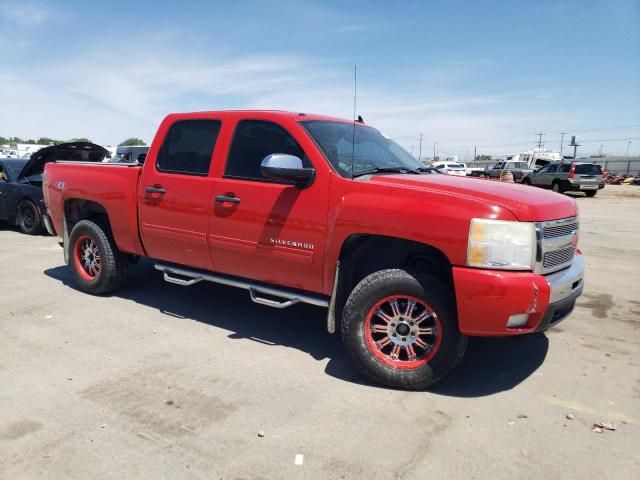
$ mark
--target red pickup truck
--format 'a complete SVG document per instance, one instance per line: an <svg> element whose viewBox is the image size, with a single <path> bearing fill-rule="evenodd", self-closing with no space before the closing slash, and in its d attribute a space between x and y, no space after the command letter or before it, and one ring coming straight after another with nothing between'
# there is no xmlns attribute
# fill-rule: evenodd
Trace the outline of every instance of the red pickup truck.
<svg viewBox="0 0 640 480"><path fill-rule="evenodd" d="M169 115L162 121L144 164L56 162L44 166L44 190L47 212L43 220L49 232L63 238L65 257L81 290L102 295L122 285L129 265L142 256L153 258L166 281L184 286L207 281L248 289L252 301L279 309L303 302L327 308L328 331L340 330L345 347L359 370L382 385L422 390L447 375L463 358L468 336L507 336L543 331L568 316L583 288L584 259L577 245L579 223L573 198L524 186L442 175L424 166L386 136L364 123L302 113L264 111L218 111Z"/></svg>

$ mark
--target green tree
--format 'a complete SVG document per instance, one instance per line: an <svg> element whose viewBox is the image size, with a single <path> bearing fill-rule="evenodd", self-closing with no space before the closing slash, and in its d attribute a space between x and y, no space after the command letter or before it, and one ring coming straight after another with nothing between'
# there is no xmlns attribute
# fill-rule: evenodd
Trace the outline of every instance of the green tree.
<svg viewBox="0 0 640 480"><path fill-rule="evenodd" d="M490 155L478 155L476 158L476 160L481 161L490 161L492 160L492 156Z"/></svg>
<svg viewBox="0 0 640 480"><path fill-rule="evenodd" d="M68 141L70 142L83 142L92 143L91 140L85 137L82 137L78 138L73 138Z"/></svg>
<svg viewBox="0 0 640 480"><path fill-rule="evenodd" d="M4 137L0 136L0 145L8 144L9 143L9 139Z"/></svg>
<svg viewBox="0 0 640 480"><path fill-rule="evenodd" d="M38 145L39 144L46 145L52 144L56 145L61 143L65 143L61 140L57 140L47 137L42 137L37 140Z"/></svg>
<svg viewBox="0 0 640 480"><path fill-rule="evenodd" d="M146 143L142 140L138 138L133 137L125 140L118 145L121 146L146 146Z"/></svg>

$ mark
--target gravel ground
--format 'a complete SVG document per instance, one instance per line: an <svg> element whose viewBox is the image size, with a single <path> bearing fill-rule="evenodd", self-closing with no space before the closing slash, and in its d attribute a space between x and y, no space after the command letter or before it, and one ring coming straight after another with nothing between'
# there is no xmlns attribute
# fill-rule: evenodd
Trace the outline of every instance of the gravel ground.
<svg viewBox="0 0 640 480"><path fill-rule="evenodd" d="M370 384L353 370L336 337L324 333L324 310L301 305L282 312L250 303L246 292L213 285L197 285L188 289L166 284L148 261L133 269L126 288L109 298L92 297L76 291L55 238L26 236L0 226L0 478L119 478L355 478L640 479L640 265L640 187L609 186L592 199L576 194L581 214L581 243L588 265L585 291L571 317L547 333L509 339L472 339L464 364L432 392L398 392ZM595 422L615 422L616 431L593 432Z"/></svg>

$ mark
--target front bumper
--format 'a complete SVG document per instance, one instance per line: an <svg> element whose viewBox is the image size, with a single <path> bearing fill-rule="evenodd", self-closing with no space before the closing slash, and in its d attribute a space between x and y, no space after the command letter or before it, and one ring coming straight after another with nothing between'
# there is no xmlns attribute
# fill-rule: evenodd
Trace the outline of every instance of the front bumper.
<svg viewBox="0 0 640 480"><path fill-rule="evenodd" d="M566 318L574 308L576 298L582 293L584 280L584 259L582 253L577 253L571 265L565 270L544 276L531 272L514 272L454 267L453 271L459 327L463 334L478 336L507 336L542 331ZM506 327L510 316L528 314L527 323L517 327Z"/></svg>

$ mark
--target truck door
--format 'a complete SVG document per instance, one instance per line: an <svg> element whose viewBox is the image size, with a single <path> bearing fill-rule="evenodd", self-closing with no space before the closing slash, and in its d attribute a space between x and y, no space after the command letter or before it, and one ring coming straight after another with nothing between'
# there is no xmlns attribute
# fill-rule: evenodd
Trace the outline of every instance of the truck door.
<svg viewBox="0 0 640 480"><path fill-rule="evenodd" d="M139 191L139 219L142 241L148 256L193 267L212 269L212 263L206 237L211 207L212 182L208 175L222 121L214 119L188 119L162 125L158 134L159 139L165 133L162 144L151 151L144 166Z"/></svg>
<svg viewBox="0 0 640 480"><path fill-rule="evenodd" d="M318 168L322 157L300 126L293 122L285 125L266 120L240 120L235 127L224 168L216 178L213 195L215 205L210 218L209 242L216 271L232 274L265 282L318 292L322 290L322 270L327 229L329 185L330 175L327 168ZM276 153L290 154L302 158L304 167L316 167L316 177L311 185L302 189L292 185L267 179L261 175L260 164L267 155Z"/></svg>

